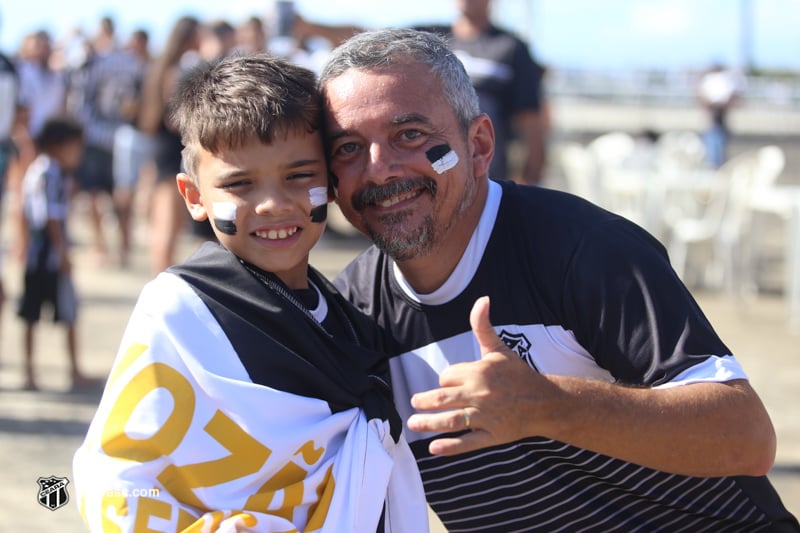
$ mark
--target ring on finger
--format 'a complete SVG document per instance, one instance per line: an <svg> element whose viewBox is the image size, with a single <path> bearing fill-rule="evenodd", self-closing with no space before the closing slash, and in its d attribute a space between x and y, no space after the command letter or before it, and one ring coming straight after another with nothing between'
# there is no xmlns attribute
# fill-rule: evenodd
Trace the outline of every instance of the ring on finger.
<svg viewBox="0 0 800 533"><path fill-rule="evenodd" d="M469 430L471 426L471 422L470 415L466 408L462 408L463 413L464 417L465 429Z"/></svg>

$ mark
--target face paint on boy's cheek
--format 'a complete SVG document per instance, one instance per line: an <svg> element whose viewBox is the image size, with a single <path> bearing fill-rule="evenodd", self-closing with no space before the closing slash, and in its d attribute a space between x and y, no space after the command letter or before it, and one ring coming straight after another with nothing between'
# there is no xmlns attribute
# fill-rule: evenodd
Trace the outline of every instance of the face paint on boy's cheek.
<svg viewBox="0 0 800 533"><path fill-rule="evenodd" d="M443 144L432 147L425 154L431 163L433 169L437 174L441 174L453 168L458 163L459 159L455 151L447 144Z"/></svg>
<svg viewBox="0 0 800 533"><path fill-rule="evenodd" d="M312 208L310 214L312 222L319 223L326 221L327 215L328 191L327 187L315 187L310 189L309 190L309 198Z"/></svg>
<svg viewBox="0 0 800 533"><path fill-rule="evenodd" d="M237 208L236 204L229 202L214 202L212 206L213 222L215 227L222 233L229 235L234 235L238 232L234 220L235 222Z"/></svg>

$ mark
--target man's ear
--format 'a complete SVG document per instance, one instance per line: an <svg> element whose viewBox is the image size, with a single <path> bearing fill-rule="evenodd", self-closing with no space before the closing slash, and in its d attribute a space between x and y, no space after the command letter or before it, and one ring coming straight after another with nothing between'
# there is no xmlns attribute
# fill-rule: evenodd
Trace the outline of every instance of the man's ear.
<svg viewBox="0 0 800 533"><path fill-rule="evenodd" d="M177 186L179 191L185 202L187 209L194 220L199 221L207 219L208 215L207 211L202 202L200 191L194 179L186 173L179 173L176 177Z"/></svg>
<svg viewBox="0 0 800 533"><path fill-rule="evenodd" d="M488 175L489 167L494 153L495 143L495 136L492 123L487 114L483 113L473 120L469 128L469 135L468 139L471 150L471 162L473 166L474 175L477 177ZM506 178L503 176L495 176L495 178Z"/></svg>

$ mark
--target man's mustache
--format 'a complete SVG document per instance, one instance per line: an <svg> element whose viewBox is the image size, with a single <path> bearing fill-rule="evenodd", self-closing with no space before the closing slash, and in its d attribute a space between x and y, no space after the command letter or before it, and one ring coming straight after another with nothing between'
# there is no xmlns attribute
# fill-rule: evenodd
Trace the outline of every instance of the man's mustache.
<svg viewBox="0 0 800 533"><path fill-rule="evenodd" d="M370 185L352 195L352 203L354 210L360 211L371 205L384 201L394 196L402 194L422 188L429 190L431 195L435 197L437 190L437 183L430 178L422 176L422 177L399 180L393 180L384 185Z"/></svg>

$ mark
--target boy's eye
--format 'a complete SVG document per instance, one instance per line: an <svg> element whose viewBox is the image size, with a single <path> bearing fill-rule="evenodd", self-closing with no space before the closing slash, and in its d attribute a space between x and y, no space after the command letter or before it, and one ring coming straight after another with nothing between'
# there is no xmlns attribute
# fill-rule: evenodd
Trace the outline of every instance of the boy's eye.
<svg viewBox="0 0 800 533"><path fill-rule="evenodd" d="M299 173L295 173L288 176L287 179L292 180L304 179L308 178L312 178L316 176L316 173L312 172L301 172Z"/></svg>
<svg viewBox="0 0 800 533"><path fill-rule="evenodd" d="M229 181L224 183L219 186L221 189L228 190L233 189L247 185L250 181L242 179L242 180Z"/></svg>

